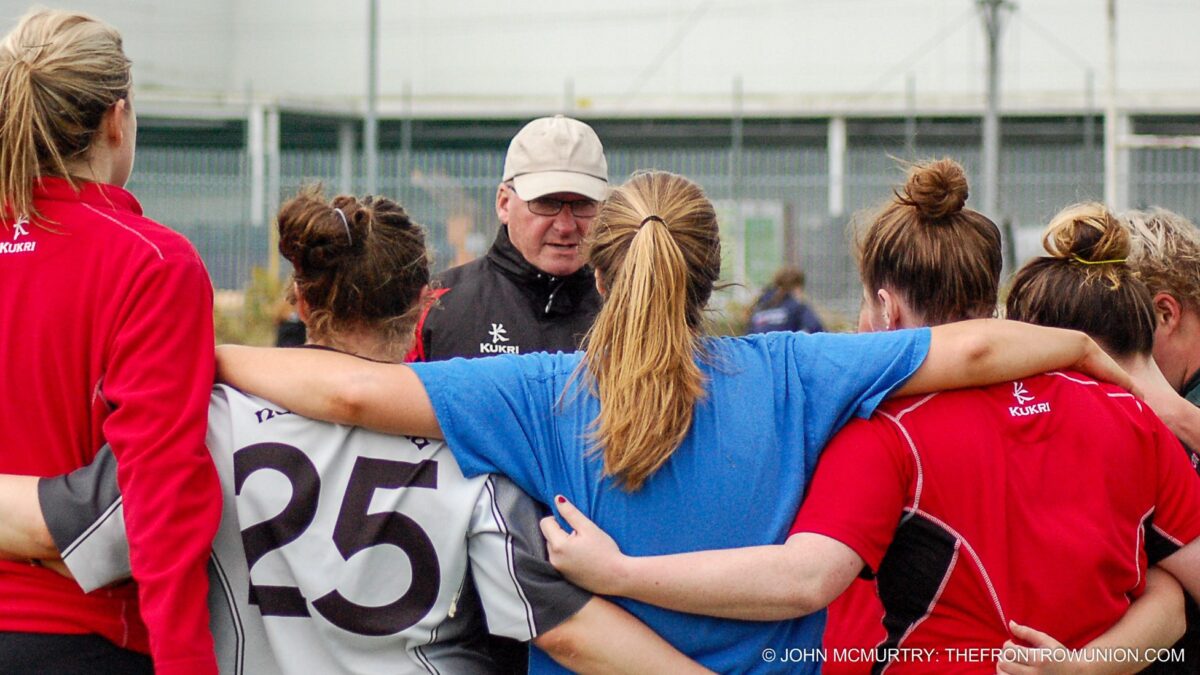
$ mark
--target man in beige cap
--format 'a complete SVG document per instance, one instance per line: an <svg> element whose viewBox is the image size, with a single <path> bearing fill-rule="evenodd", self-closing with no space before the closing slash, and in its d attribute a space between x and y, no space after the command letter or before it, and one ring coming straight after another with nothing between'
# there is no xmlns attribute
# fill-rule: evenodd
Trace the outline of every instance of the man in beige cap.
<svg viewBox="0 0 1200 675"><path fill-rule="evenodd" d="M608 190L607 164L600 140L590 126L577 120L558 115L534 120L522 128L510 143L496 197L496 210L501 226L487 256L449 270L440 276L439 303L420 320L417 343L409 360L430 360L542 351L574 351L590 326L601 304L590 268L585 267L581 243Z"/></svg>

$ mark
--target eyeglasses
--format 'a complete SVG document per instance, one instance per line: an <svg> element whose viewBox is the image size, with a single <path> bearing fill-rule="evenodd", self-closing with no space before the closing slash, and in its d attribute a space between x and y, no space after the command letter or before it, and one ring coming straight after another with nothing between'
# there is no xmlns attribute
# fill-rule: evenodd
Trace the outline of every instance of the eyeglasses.
<svg viewBox="0 0 1200 675"><path fill-rule="evenodd" d="M535 215L550 217L558 215L562 209L564 205L569 205L570 211L575 217L586 218L594 217L598 212L599 203L595 200L586 198L574 200L563 200L546 197L540 197L526 202L529 209ZM506 187L516 193L514 188L510 183L505 183Z"/></svg>

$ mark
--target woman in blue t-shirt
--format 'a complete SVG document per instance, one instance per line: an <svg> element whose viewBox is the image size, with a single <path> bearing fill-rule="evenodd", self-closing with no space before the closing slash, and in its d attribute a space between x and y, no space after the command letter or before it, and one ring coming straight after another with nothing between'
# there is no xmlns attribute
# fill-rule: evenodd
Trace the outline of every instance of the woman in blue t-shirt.
<svg viewBox="0 0 1200 675"><path fill-rule="evenodd" d="M719 274L720 243L714 207L697 185L677 174L638 173L609 197L587 233L590 260L605 303L581 353L508 356L401 366L363 363L334 354L233 347L219 349L221 376L236 387L263 396L301 414L390 432L446 438L466 475L489 471L504 472L528 493L548 504L557 493L569 498L635 556L783 542L820 451L833 433L853 416L868 416L885 397L1003 381L1058 367L1077 367L1126 385L1129 381L1097 346L1081 334L992 319L870 335L777 333L740 338L715 338L704 335L703 313ZM764 669L763 649L818 647L823 622L821 615L777 623L757 623L693 616L622 600L623 605L684 652L719 672ZM536 653L530 669L545 672L556 666Z"/></svg>

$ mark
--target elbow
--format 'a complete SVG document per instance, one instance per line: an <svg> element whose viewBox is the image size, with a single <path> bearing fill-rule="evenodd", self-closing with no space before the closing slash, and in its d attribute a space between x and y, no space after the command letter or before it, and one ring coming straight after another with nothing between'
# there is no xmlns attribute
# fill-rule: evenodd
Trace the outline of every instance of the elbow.
<svg viewBox="0 0 1200 675"><path fill-rule="evenodd" d="M990 362L995 351L995 345L991 337L985 331L975 331L962 337L961 347L964 360L969 368L979 367Z"/></svg>
<svg viewBox="0 0 1200 675"><path fill-rule="evenodd" d="M845 590L862 568L862 562L856 559L845 565L826 562L807 568L803 573L795 574L784 583L778 584L783 602L780 608L781 614L777 619L789 619L808 615L824 609Z"/></svg>
<svg viewBox="0 0 1200 675"><path fill-rule="evenodd" d="M339 377L328 390L321 406L323 410L312 416L342 424L354 426L362 426L368 417L371 407L373 388L372 383L364 375L354 377Z"/></svg>
<svg viewBox="0 0 1200 675"><path fill-rule="evenodd" d="M355 426L359 425L364 415L365 401L362 389L351 384L339 386L329 393L325 404L330 421Z"/></svg>
<svg viewBox="0 0 1200 675"><path fill-rule="evenodd" d="M41 560L58 560L62 556L43 519L38 519L34 527L33 531L29 533L29 538L35 549L36 554L30 557Z"/></svg>
<svg viewBox="0 0 1200 675"><path fill-rule="evenodd" d="M787 585L780 594L779 604L777 608L778 614L771 620L788 620L808 615L825 608L828 603L822 599L813 584L806 580L798 580L797 582Z"/></svg>
<svg viewBox="0 0 1200 675"><path fill-rule="evenodd" d="M573 622L569 620L535 637L533 643L558 663L563 666L573 671L579 671L584 651L584 639L573 627Z"/></svg>

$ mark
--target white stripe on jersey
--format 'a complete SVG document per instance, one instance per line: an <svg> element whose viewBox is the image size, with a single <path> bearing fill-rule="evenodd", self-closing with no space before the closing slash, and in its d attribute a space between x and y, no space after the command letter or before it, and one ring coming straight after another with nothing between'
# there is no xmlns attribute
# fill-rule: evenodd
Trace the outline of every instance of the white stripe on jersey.
<svg viewBox="0 0 1200 675"><path fill-rule="evenodd" d="M492 483L489 478L485 486L486 492L490 502L490 512L498 529L504 536L504 556L508 572L515 592L521 601L521 607L524 611L530 639L537 634L534 621L532 608L522 589L518 578L512 540L507 523L502 512Z"/></svg>

